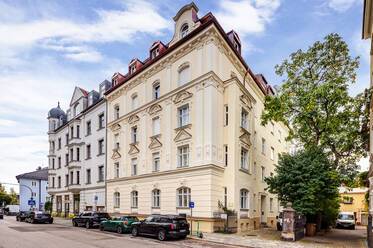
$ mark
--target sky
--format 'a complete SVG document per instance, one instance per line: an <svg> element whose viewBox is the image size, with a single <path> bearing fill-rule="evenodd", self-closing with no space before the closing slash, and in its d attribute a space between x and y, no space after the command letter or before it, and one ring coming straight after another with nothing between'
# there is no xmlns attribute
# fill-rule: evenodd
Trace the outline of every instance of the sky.
<svg viewBox="0 0 373 248"><path fill-rule="evenodd" d="M182 6L191 2L182 0L144 1L146 0L66 0L62 1L26 0L0 0L0 170L0 182L17 183L15 175L35 170L38 166L47 166L48 142L47 131L48 125L46 113L60 101L62 109L67 109L75 86L79 86L88 90L98 90L98 83L110 78L116 72L126 73L129 61L133 58L145 59L153 41L160 40L167 44L172 38L174 24L172 18ZM242 43L243 55L247 63L255 73L262 73L272 85L281 85L282 80L274 72L274 67L298 49L305 49L328 34L334 32L339 33L348 44L352 56L360 56L360 67L358 71L357 83L350 89L350 94L354 95L360 92L369 85L369 41L361 40L363 0L226 0L202 1L195 0L196 4L199 8L199 18L211 11L227 32L233 29L239 34ZM367 169L368 162L366 158L361 163L363 169Z"/></svg>

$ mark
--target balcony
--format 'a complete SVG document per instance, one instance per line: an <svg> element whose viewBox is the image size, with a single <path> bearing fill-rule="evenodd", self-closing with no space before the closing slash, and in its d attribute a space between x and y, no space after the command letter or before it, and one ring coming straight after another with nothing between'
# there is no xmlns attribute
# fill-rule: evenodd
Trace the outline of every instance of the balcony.
<svg viewBox="0 0 373 248"><path fill-rule="evenodd" d="M76 193L80 192L82 187L81 184L69 184L68 186L68 190L74 193Z"/></svg>

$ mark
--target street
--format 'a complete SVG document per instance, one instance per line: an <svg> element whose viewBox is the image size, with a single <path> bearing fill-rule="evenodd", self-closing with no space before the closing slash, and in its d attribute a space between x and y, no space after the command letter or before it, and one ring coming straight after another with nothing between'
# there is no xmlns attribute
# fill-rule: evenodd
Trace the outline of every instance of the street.
<svg viewBox="0 0 373 248"><path fill-rule="evenodd" d="M193 239L179 240L174 240L161 242L153 238L143 237L133 237L129 234L119 234L107 232L102 232L97 229L92 229L88 230L84 228L79 228L57 224L32 224L16 221L15 217L5 216L4 220L0 220L0 248L32 248L36 247L43 248L72 248L77 247L82 248L105 247L105 248L129 247L197 247L235 247L237 246L221 245Z"/></svg>

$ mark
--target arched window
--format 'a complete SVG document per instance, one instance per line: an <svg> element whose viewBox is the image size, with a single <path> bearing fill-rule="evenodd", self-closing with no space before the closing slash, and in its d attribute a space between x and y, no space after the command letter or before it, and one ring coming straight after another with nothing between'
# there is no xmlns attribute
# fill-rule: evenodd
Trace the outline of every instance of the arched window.
<svg viewBox="0 0 373 248"><path fill-rule="evenodd" d="M182 187L178 189L177 190L177 206L180 207L189 207L189 204L191 200L191 189L186 187Z"/></svg>
<svg viewBox="0 0 373 248"><path fill-rule="evenodd" d="M138 106L138 98L137 94L133 94L135 95L132 95L131 99L132 103L131 101L132 110L136 109Z"/></svg>
<svg viewBox="0 0 373 248"><path fill-rule="evenodd" d="M243 209L247 209L249 208L248 204L249 192L247 189L241 189L240 192L240 208Z"/></svg>
<svg viewBox="0 0 373 248"><path fill-rule="evenodd" d="M160 96L160 84L158 81L154 83L153 86L153 99L158 99Z"/></svg>
<svg viewBox="0 0 373 248"><path fill-rule="evenodd" d="M119 105L115 105L114 108L114 117L115 121L117 119L119 119L120 115L120 109Z"/></svg>
<svg viewBox="0 0 373 248"><path fill-rule="evenodd" d="M185 64L180 67L178 71L178 82L179 86L183 85L188 82L190 81L190 68L189 64Z"/></svg>
<svg viewBox="0 0 373 248"><path fill-rule="evenodd" d="M131 194L131 207L133 208L137 208L138 206L138 191L132 191Z"/></svg>
<svg viewBox="0 0 373 248"><path fill-rule="evenodd" d="M114 208L119 208L120 206L120 194L119 192L115 192L114 195Z"/></svg>
<svg viewBox="0 0 373 248"><path fill-rule="evenodd" d="M180 30L180 34L181 38L183 38L187 35L189 31L189 27L187 23L183 24Z"/></svg>
<svg viewBox="0 0 373 248"><path fill-rule="evenodd" d="M160 206L160 191L159 189L156 189L152 190L152 207L155 208L159 208Z"/></svg>

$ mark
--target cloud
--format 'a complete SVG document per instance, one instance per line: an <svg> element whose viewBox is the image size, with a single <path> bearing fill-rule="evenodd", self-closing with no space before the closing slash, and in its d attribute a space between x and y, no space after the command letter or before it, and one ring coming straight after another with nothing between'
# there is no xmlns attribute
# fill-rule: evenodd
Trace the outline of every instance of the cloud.
<svg viewBox="0 0 373 248"><path fill-rule="evenodd" d="M360 0L328 0L328 7L338 12L344 12L351 8L352 6L361 2L363 2Z"/></svg>

